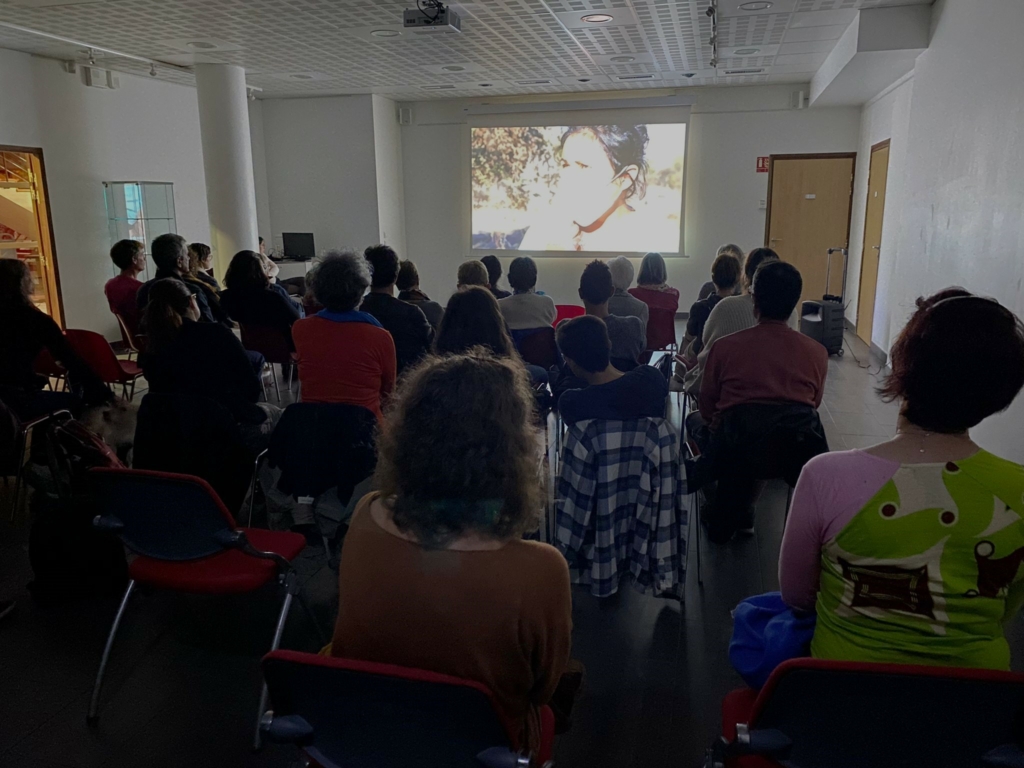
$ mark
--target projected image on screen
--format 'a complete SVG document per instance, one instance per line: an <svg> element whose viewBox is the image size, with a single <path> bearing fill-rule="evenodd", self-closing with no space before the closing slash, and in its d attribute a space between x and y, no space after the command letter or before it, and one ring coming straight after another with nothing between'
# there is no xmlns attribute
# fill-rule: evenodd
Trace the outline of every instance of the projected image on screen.
<svg viewBox="0 0 1024 768"><path fill-rule="evenodd" d="M472 248L489 250L643 252L675 253L679 251L686 124L654 124L553 127L489 127L472 129Z"/></svg>

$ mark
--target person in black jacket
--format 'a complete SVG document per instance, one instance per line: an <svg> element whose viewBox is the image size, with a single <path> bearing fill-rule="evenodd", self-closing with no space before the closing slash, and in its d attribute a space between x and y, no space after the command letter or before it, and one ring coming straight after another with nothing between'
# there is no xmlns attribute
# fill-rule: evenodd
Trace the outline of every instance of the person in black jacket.
<svg viewBox="0 0 1024 768"><path fill-rule="evenodd" d="M280 332L287 340L290 348L294 349L291 339L291 328L295 321L301 319L303 313L292 301L271 289L269 280L263 268L259 255L252 251L242 250L234 256L225 275L226 290L221 294L221 304L233 320L242 325L271 328Z"/></svg>
<svg viewBox="0 0 1024 768"><path fill-rule="evenodd" d="M183 281L172 279L153 281L142 326L147 336L147 345L140 361L151 392L184 394L213 399L229 410L239 424L243 439L251 450L258 452L267 447L270 435L281 414L281 408L259 401L261 384L241 343L230 330L216 323L201 323L197 297Z"/></svg>
<svg viewBox="0 0 1024 768"><path fill-rule="evenodd" d="M145 312L152 287L157 280L172 279L182 283L196 297L199 319L205 322L217 322L212 312L205 292L198 282L185 282L184 277L189 271L189 259L186 241L180 235L168 233L157 237L152 243L151 254L157 269L156 276L142 285L137 294L137 302L140 314Z"/></svg>
<svg viewBox="0 0 1024 768"><path fill-rule="evenodd" d="M376 318L384 328L391 333L396 349L397 371L400 376L404 370L417 362L429 352L433 337L433 329L421 309L395 298L394 293L399 270L399 257L391 247L384 245L376 245L367 248L364 253L366 259L370 262L372 273L370 292L363 301L360 309Z"/></svg>

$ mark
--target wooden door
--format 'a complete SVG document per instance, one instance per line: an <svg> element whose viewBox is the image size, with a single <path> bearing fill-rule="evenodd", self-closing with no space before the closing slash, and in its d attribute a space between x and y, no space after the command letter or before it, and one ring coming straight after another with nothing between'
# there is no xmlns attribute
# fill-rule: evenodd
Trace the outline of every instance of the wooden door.
<svg viewBox="0 0 1024 768"><path fill-rule="evenodd" d="M872 333L883 222L889 154L889 139L872 147L871 153L868 189L857 318L857 336L870 346Z"/></svg>
<svg viewBox="0 0 1024 768"><path fill-rule="evenodd" d="M770 163L766 242L783 259L799 269L803 278L803 300L820 300L825 293L840 295L842 291L844 267L841 254L833 254L830 283L826 290L827 252L829 248L848 248L855 153L820 155L774 155Z"/></svg>

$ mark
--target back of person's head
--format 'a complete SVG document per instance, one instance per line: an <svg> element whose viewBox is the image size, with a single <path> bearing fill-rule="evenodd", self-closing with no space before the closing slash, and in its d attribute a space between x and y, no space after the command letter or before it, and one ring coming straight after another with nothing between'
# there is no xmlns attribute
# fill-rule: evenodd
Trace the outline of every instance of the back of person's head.
<svg viewBox="0 0 1024 768"><path fill-rule="evenodd" d="M187 245L185 239L179 235L171 233L166 233L155 238L151 247L151 254L154 262L159 270L168 271L177 269L180 259L187 254Z"/></svg>
<svg viewBox="0 0 1024 768"><path fill-rule="evenodd" d="M762 263L755 274L752 287L754 307L761 319L787 321L800 299L803 287L802 278L799 271L792 265L782 261L770 259Z"/></svg>
<svg viewBox="0 0 1024 768"><path fill-rule="evenodd" d="M740 260L735 255L729 254L721 254L717 256L712 265L711 273L712 281L719 291L733 289L739 283L741 272Z"/></svg>
<svg viewBox="0 0 1024 768"><path fill-rule="evenodd" d="M110 251L110 257L113 263L122 271L130 268L139 252L143 250L143 244L137 241L128 239L123 239L114 244Z"/></svg>
<svg viewBox="0 0 1024 768"><path fill-rule="evenodd" d="M715 256L719 256L727 254L733 256L742 263L745 253L741 247L735 244L730 243L719 246Z"/></svg>
<svg viewBox="0 0 1024 768"><path fill-rule="evenodd" d="M395 284L399 269L399 258L394 249L389 246L381 244L366 248L364 254L371 267L372 275L371 287L376 288L385 288Z"/></svg>
<svg viewBox="0 0 1024 768"><path fill-rule="evenodd" d="M535 288L537 281L537 268L533 259L528 256L515 257L511 263L508 270L508 281L514 292L525 292Z"/></svg>
<svg viewBox="0 0 1024 768"><path fill-rule="evenodd" d="M580 278L579 295L584 302L591 305L599 305L607 303L614 292L611 272L607 264L599 260L594 260L586 265Z"/></svg>
<svg viewBox="0 0 1024 768"><path fill-rule="evenodd" d="M623 291L628 289L632 284L634 276L634 268L630 260L624 256L619 256L615 257L607 262L611 275L614 289L618 291Z"/></svg>
<svg viewBox="0 0 1024 768"><path fill-rule="evenodd" d="M480 260L484 265L487 271L488 275L489 284L492 288L496 288L502 275L502 267L499 259L493 255L487 255Z"/></svg>
<svg viewBox="0 0 1024 768"><path fill-rule="evenodd" d="M525 368L519 361L478 350L442 358L430 357L404 377L380 436L376 480L384 498L392 505L394 524L427 546L442 547L463 534L472 533L495 539L512 539L536 527L541 500L536 471L534 421L534 401Z"/></svg>
<svg viewBox="0 0 1024 768"><path fill-rule="evenodd" d="M929 432L956 433L970 429L986 418L1007 409L1024 385L1024 326L1014 314L994 300L973 295L961 288L948 288L930 297L917 299L917 310L894 342L890 354L891 372L878 392L886 401L901 400L901 415L913 424Z"/></svg>
<svg viewBox="0 0 1024 768"><path fill-rule="evenodd" d="M752 286L755 273L762 263L768 260L779 260L778 254L773 250L769 248L756 248L749 253L746 258L744 264L744 279L748 287Z"/></svg>
<svg viewBox="0 0 1024 768"><path fill-rule="evenodd" d="M408 291L419 286L419 278L418 271L414 263L410 260L401 260L396 281L396 288L400 291Z"/></svg>
<svg viewBox="0 0 1024 768"><path fill-rule="evenodd" d="M148 300L142 320L142 329L146 335L147 352L157 353L175 338L189 310L192 299L192 295L187 286L177 279L164 278L155 281L150 288Z"/></svg>
<svg viewBox="0 0 1024 768"><path fill-rule="evenodd" d="M652 252L645 255L642 260L639 275L637 281L640 286L650 285L655 286L662 286L667 284L667 268L664 259L660 253Z"/></svg>
<svg viewBox="0 0 1024 768"><path fill-rule="evenodd" d="M316 301L330 311L345 312L356 309L361 302L364 294L371 281L369 260L352 251L329 251L313 271L309 279L309 287Z"/></svg>
<svg viewBox="0 0 1024 768"><path fill-rule="evenodd" d="M0 308L18 305L31 305L30 299L32 287L31 274L26 264L21 259L2 258L0 262Z"/></svg>
<svg viewBox="0 0 1024 768"><path fill-rule="evenodd" d="M471 286L452 295L444 312L435 342L435 351L439 354L458 354L479 346L485 347L497 355L508 357L514 356L514 345L508 332L496 299L487 287Z"/></svg>
<svg viewBox="0 0 1024 768"><path fill-rule="evenodd" d="M194 275L199 271L204 268L203 265L211 255L212 251L209 245L196 242L188 245L189 265L189 270L190 274Z"/></svg>
<svg viewBox="0 0 1024 768"><path fill-rule="evenodd" d="M224 277L224 281L227 288L235 291L258 290L266 289L269 285L269 279L266 274L259 254L249 250L244 250L236 253L229 265Z"/></svg>
<svg viewBox="0 0 1024 768"><path fill-rule="evenodd" d="M490 283L487 269L481 261L477 260L470 260L461 264L458 269L457 276L458 287L479 286L487 287Z"/></svg>
<svg viewBox="0 0 1024 768"><path fill-rule="evenodd" d="M602 319L587 315L560 322L556 329L556 342L562 355L584 371L595 373L603 371L609 366L611 345L606 326Z"/></svg>

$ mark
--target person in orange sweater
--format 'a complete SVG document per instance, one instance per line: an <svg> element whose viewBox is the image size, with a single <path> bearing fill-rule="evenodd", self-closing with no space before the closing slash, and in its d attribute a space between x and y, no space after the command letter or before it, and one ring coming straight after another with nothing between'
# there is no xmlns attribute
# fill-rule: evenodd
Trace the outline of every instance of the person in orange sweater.
<svg viewBox="0 0 1024 768"><path fill-rule="evenodd" d="M391 336L372 315L356 310L370 281L369 267L362 255L347 251L328 253L310 277L310 287L317 302L325 308L315 315L295 322L291 330L298 358L298 370L303 402L322 403L343 403L365 407L382 420L382 409L394 388L397 372L395 344Z"/></svg>

